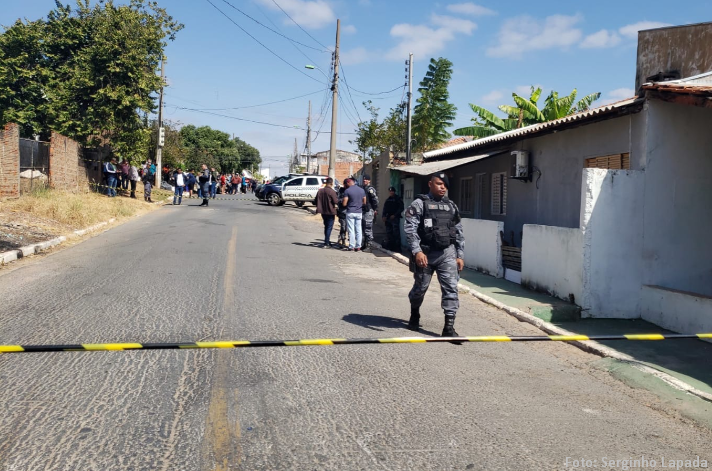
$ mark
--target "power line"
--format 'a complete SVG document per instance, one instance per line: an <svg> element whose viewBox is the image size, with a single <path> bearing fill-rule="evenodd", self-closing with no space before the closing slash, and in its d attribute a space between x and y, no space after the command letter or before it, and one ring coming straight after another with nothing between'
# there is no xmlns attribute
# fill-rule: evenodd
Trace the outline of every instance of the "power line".
<svg viewBox="0 0 712 471"><path fill-rule="evenodd" d="M362 120L358 111L358 109L353 99L351 92L351 88L348 83L345 74L345 70L342 63L341 66L341 72L347 91L349 95L349 98L358 118L358 122L361 122Z"/></svg>
<svg viewBox="0 0 712 471"><path fill-rule="evenodd" d="M288 37L280 32L273 29L257 20L243 11L233 5L226 0L223 0L223 2L240 13L253 21L259 25L280 36L288 40L289 41L320 52L331 52L325 49L320 49L310 46Z"/></svg>
<svg viewBox="0 0 712 471"><path fill-rule="evenodd" d="M276 57L280 60L299 73L319 83L326 85L326 84L317 79L294 66L265 45L252 35L248 32L225 13L219 8L210 0L205 0L210 4L231 22L251 38Z"/></svg>
<svg viewBox="0 0 712 471"><path fill-rule="evenodd" d="M292 129L304 130L304 128L297 126L292 126L273 123L264 122L231 116L212 112L203 110L184 107L179 107L175 105L171 105L177 108L186 111L191 111L210 115L227 118L259 124L267 125L277 127Z"/></svg>
<svg viewBox="0 0 712 471"><path fill-rule="evenodd" d="M234 110L241 109L252 108L274 104L293 100L321 93L324 91L322 90L318 90L310 93L290 98L259 104L242 106L238 107L214 108L201 108L201 110L214 111Z"/></svg>
<svg viewBox="0 0 712 471"><path fill-rule="evenodd" d="M355 88L351 87L355 92L361 93L365 95L380 95L390 93L395 91L401 88L404 85L399 85L399 86L394 88L394 89L388 91L378 92L376 93L364 92Z"/></svg>
<svg viewBox="0 0 712 471"><path fill-rule="evenodd" d="M323 47L323 48L327 49L329 48L320 42L310 34L300 25L274 0L272 0L275 5L296 25L306 34L317 43Z"/></svg>

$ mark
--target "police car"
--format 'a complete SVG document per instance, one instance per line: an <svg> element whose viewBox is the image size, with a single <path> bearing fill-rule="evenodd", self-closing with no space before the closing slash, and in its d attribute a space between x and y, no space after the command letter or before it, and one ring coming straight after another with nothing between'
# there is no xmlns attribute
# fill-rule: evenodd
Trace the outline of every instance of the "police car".
<svg viewBox="0 0 712 471"><path fill-rule="evenodd" d="M299 208L307 202L314 204L318 190L326 185L327 176L319 175L304 175L295 177L283 183L280 194L282 201L293 201ZM339 182L334 180L334 188L338 190Z"/></svg>

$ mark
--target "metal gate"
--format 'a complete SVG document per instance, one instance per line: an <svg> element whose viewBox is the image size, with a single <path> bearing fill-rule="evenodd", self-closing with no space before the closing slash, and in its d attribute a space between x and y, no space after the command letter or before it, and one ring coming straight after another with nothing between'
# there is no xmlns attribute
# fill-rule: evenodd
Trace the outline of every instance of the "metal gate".
<svg viewBox="0 0 712 471"><path fill-rule="evenodd" d="M21 138L19 140L20 162L20 195L28 193L36 189L48 187L49 181L49 142L44 142Z"/></svg>

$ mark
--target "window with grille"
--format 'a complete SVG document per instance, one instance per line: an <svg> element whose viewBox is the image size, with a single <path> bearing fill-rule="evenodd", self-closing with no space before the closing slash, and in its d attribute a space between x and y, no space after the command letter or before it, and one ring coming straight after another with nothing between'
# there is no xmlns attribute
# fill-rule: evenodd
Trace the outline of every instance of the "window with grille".
<svg viewBox="0 0 712 471"><path fill-rule="evenodd" d="M584 168L618 169L623 169L630 170L630 153L622 153L618 154L589 158L585 159L584 164Z"/></svg>
<svg viewBox="0 0 712 471"><path fill-rule="evenodd" d="M486 173L481 173L476 175L476 179L474 203L474 212L473 216L476 218L481 219L483 215L483 209L485 205L486 195L485 189L486 183Z"/></svg>
<svg viewBox="0 0 712 471"><path fill-rule="evenodd" d="M464 214L471 214L473 211L473 180L471 176L466 178L461 178L459 188L459 204L458 204L460 212Z"/></svg>
<svg viewBox="0 0 712 471"><path fill-rule="evenodd" d="M504 173L498 173L492 174L491 199L491 215L497 215L501 216L506 215L507 180L507 174L503 172Z"/></svg>

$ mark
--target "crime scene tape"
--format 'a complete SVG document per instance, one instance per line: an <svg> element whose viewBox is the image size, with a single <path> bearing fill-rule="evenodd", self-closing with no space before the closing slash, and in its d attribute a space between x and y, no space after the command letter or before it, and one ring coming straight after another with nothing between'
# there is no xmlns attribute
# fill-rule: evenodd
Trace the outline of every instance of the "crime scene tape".
<svg viewBox="0 0 712 471"><path fill-rule="evenodd" d="M92 344L43 345L0 345L0 353L64 352L84 352L107 351L142 350L197 349L269 347L316 346L366 344L403 344L428 343L503 342L559 341L616 340L649 341L684 339L712 339L712 333L701 333L697 334L639 334L587 336L583 335L514 336L470 336L448 337L405 337L383 338L365 338L345 339L341 338L319 339L253 341L244 340L183 343L114 343Z"/></svg>

